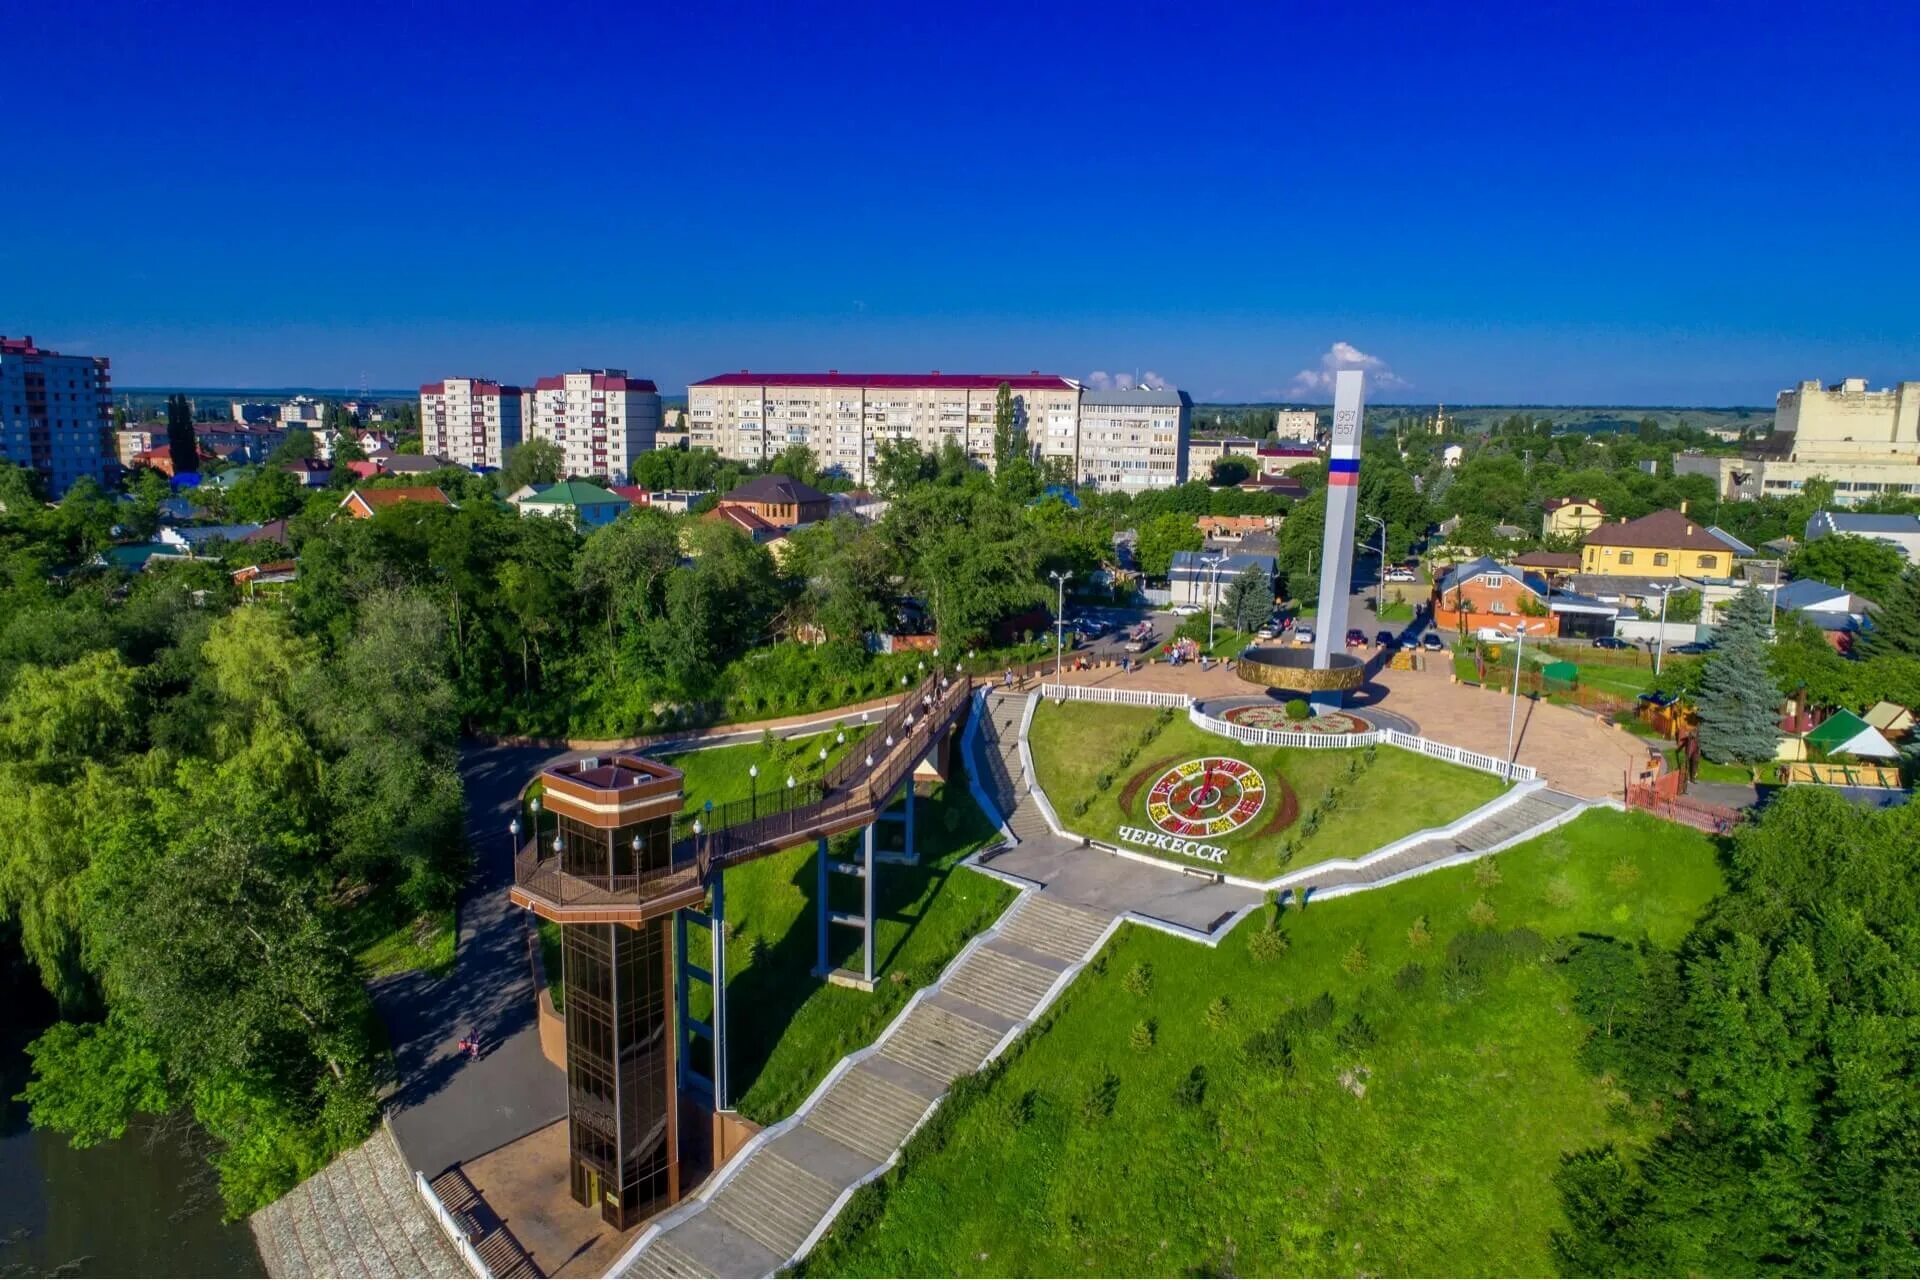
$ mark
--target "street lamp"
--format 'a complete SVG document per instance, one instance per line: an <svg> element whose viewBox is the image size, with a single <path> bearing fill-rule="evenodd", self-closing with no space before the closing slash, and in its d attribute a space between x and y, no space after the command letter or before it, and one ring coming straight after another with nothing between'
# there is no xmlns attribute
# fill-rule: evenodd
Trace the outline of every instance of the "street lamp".
<svg viewBox="0 0 1920 1280"><path fill-rule="evenodd" d="M1071 572L1049 571L1049 576L1055 581L1057 590L1056 621L1056 683L1060 681L1063 649L1064 609L1064 584L1072 576Z"/></svg>
<svg viewBox="0 0 1920 1280"><path fill-rule="evenodd" d="M750 765L749 771L751 792L750 807L750 812L753 816L757 816L757 784L758 770L757 763Z"/></svg>
<svg viewBox="0 0 1920 1280"><path fill-rule="evenodd" d="M1210 656L1214 643L1215 617L1218 605L1217 576L1218 567L1228 557L1224 551L1212 557L1202 557L1202 563L1208 567L1210 576L1210 602L1209 607L1208 652Z"/></svg>
<svg viewBox="0 0 1920 1280"><path fill-rule="evenodd" d="M1656 638L1654 673L1656 677L1660 676L1663 661L1668 597L1674 588L1674 584L1660 584L1661 608L1659 622L1659 631Z"/></svg>
<svg viewBox="0 0 1920 1280"><path fill-rule="evenodd" d="M1517 723L1517 712L1518 690L1526 629L1524 620L1516 624L1516 644L1514 658L1515 666L1512 689L1509 730L1507 744L1507 778L1511 782L1513 769L1515 748L1514 740Z"/></svg>
<svg viewBox="0 0 1920 1280"><path fill-rule="evenodd" d="M516 816L510 822L509 827L512 850L517 854L519 849L519 837L521 829L520 819Z"/></svg>
<svg viewBox="0 0 1920 1280"><path fill-rule="evenodd" d="M1376 619L1384 608L1384 587L1387 553L1387 526L1381 518L1373 515L1365 515L1366 519L1380 528L1380 557L1377 575L1376 594Z"/></svg>

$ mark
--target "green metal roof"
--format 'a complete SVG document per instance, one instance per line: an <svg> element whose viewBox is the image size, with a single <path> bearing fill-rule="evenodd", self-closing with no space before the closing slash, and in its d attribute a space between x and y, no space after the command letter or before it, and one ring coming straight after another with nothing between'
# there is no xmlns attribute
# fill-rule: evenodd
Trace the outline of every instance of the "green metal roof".
<svg viewBox="0 0 1920 1280"><path fill-rule="evenodd" d="M1805 735L1807 741L1828 750L1848 742L1870 728L1866 722L1852 712L1843 709L1836 712Z"/></svg>
<svg viewBox="0 0 1920 1280"><path fill-rule="evenodd" d="M577 507L612 504L630 505L625 498L589 481L570 479L553 485L524 500L522 504L564 505Z"/></svg>

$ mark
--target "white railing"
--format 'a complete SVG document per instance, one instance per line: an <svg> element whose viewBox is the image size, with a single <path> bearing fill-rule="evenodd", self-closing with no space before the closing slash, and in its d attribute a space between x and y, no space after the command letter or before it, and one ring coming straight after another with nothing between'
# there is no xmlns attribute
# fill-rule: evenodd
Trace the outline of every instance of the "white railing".
<svg viewBox="0 0 1920 1280"><path fill-rule="evenodd" d="M490 1280L492 1272L473 1247L465 1232L458 1224L421 1172L415 1171L416 1190L476 1280Z"/></svg>
<svg viewBox="0 0 1920 1280"><path fill-rule="evenodd" d="M1203 731L1230 738L1244 744L1311 749L1353 749L1383 743L1514 781L1530 781L1539 777L1535 768L1397 730L1386 729L1354 734L1327 734L1271 729L1236 724L1203 714L1188 695L1093 686L1042 684L1040 695L1058 701L1083 701L1149 707L1186 708L1190 721ZM1031 777L1031 762L1026 764Z"/></svg>
<svg viewBox="0 0 1920 1280"><path fill-rule="evenodd" d="M1159 708L1167 707L1186 709L1192 707L1192 699L1185 694L1091 686L1055 684L1043 684L1040 689L1041 696L1058 701L1084 701Z"/></svg>

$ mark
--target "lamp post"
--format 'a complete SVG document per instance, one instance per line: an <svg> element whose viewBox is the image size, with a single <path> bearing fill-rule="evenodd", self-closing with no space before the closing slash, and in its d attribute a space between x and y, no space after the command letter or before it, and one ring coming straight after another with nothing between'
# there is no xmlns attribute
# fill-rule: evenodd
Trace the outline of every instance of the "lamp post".
<svg viewBox="0 0 1920 1280"><path fill-rule="evenodd" d="M513 854L517 856L519 849L519 837L521 829L520 819L516 816L509 823L510 840Z"/></svg>
<svg viewBox="0 0 1920 1280"><path fill-rule="evenodd" d="M1661 584L1661 595L1660 628L1656 640L1654 671L1656 677L1660 676L1664 653L1665 629L1668 602L1668 598L1673 588L1673 584Z"/></svg>
<svg viewBox="0 0 1920 1280"><path fill-rule="evenodd" d="M1218 604L1217 583L1218 566L1228 557L1224 551L1212 557L1202 557L1202 563L1208 567L1210 580L1210 592L1208 642L1207 650L1210 656L1214 643L1215 618Z"/></svg>
<svg viewBox="0 0 1920 1280"><path fill-rule="evenodd" d="M750 765L749 769L751 794L750 799L750 815L757 818L757 782L758 772L757 763Z"/></svg>
<svg viewBox="0 0 1920 1280"><path fill-rule="evenodd" d="M1376 618L1377 620L1384 606L1384 587L1387 551L1387 526L1381 518L1366 514L1365 518L1379 527L1380 533L1379 561L1376 588Z"/></svg>
<svg viewBox="0 0 1920 1280"><path fill-rule="evenodd" d="M1057 589L1056 622L1056 683L1060 680L1063 648L1064 608L1064 586L1066 581L1072 577L1071 572L1049 571L1049 576L1055 581Z"/></svg>
<svg viewBox="0 0 1920 1280"><path fill-rule="evenodd" d="M539 827L542 808L541 796L536 795L530 799L529 805L532 821L532 831L531 836L537 861L540 833Z"/></svg>
<svg viewBox="0 0 1920 1280"><path fill-rule="evenodd" d="M1512 687L1509 730L1507 744L1507 778L1511 782L1515 748L1514 741L1517 724L1517 711L1518 689L1526 628L1523 620L1516 624L1515 668Z"/></svg>

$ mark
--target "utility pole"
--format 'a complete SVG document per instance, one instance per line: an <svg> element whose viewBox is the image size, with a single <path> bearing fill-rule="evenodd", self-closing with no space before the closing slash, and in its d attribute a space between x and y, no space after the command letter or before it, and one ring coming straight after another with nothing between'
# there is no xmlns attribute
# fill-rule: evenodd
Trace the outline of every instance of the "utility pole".
<svg viewBox="0 0 1920 1280"><path fill-rule="evenodd" d="M1064 584L1072 576L1070 572L1050 571L1049 576L1056 582L1057 590L1056 623L1056 683L1060 681L1063 649L1064 605Z"/></svg>
<svg viewBox="0 0 1920 1280"><path fill-rule="evenodd" d="M1387 553L1387 526L1381 518L1371 515L1364 517L1380 528L1380 546L1376 588L1376 620L1384 607L1384 588Z"/></svg>

